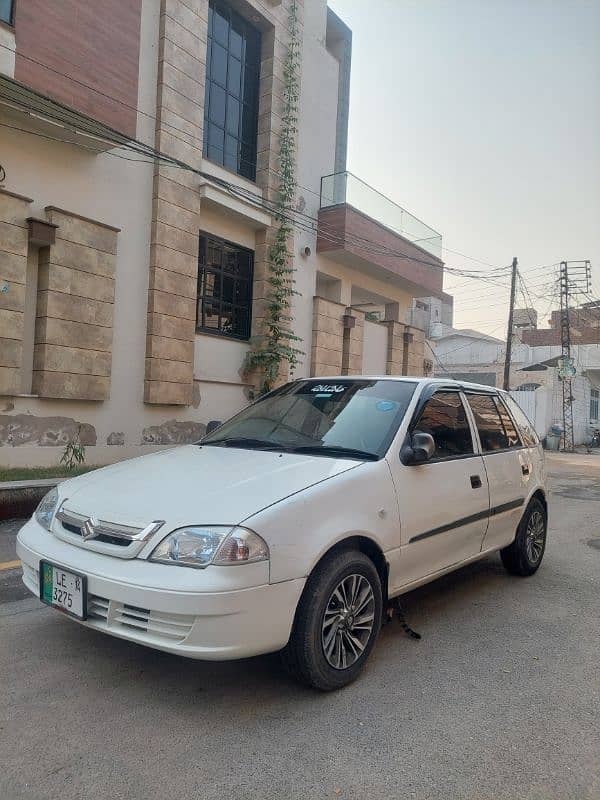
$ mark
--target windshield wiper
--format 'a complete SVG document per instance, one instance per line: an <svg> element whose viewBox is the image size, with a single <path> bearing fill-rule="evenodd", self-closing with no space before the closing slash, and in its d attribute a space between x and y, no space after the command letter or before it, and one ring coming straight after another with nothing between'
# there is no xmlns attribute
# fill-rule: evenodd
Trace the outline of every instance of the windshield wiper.
<svg viewBox="0 0 600 800"><path fill-rule="evenodd" d="M199 442L200 445L216 445L230 447L236 447L252 449L275 450L279 450L283 449L281 445L271 441L254 438L236 437L225 437L225 438Z"/></svg>
<svg viewBox="0 0 600 800"><path fill-rule="evenodd" d="M322 445L317 444L313 445L305 445L286 448L293 453L318 454L335 457L343 457L374 461L379 460L379 456L375 453L359 449L333 445Z"/></svg>

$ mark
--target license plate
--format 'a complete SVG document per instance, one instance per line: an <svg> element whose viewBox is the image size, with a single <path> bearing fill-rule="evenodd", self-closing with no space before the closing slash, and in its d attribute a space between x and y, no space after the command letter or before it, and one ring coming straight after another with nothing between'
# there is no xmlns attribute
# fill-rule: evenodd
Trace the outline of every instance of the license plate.
<svg viewBox="0 0 600 800"><path fill-rule="evenodd" d="M87 596L86 577L72 572L45 561L40 562L40 600L45 603L55 608L82 620L87 617Z"/></svg>

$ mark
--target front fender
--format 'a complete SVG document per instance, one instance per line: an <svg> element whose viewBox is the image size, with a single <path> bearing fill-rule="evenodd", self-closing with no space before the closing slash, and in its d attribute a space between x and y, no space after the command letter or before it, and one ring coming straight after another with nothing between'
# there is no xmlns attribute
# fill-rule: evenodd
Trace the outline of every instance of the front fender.
<svg viewBox="0 0 600 800"><path fill-rule="evenodd" d="M374 542L384 554L400 549L400 529L396 495L387 462L383 459L377 462L368 462L300 492L256 514L244 521L244 525L256 531L267 541L270 549L272 583L308 576L321 557L337 543L353 536L363 536Z"/></svg>

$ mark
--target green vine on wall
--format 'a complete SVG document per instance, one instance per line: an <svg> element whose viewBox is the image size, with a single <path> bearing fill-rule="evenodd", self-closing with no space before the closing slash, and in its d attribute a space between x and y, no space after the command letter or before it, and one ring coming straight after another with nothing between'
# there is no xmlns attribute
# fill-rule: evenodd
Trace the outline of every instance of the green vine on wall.
<svg viewBox="0 0 600 800"><path fill-rule="evenodd" d="M295 289L293 258L289 245L293 235L292 216L296 185L296 142L300 85L299 69L300 49L297 0L292 0L288 18L289 44L283 68L284 87L283 92L284 107L279 142L279 191L274 218L277 227L274 240L269 249L268 274L267 282L269 287L263 333L252 340L253 347L246 358L245 372L250 373L257 369L260 373L260 393L264 394L272 389L285 363L292 374L303 352L295 345L303 340L292 331L291 303L293 296L299 294Z"/></svg>

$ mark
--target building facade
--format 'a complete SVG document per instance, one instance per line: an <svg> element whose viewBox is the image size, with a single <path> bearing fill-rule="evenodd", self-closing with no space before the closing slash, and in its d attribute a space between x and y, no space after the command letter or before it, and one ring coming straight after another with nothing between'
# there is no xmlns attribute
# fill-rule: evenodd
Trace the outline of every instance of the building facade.
<svg viewBox="0 0 600 800"><path fill-rule="evenodd" d="M276 233L281 159L280 133L285 120L290 48L297 48L296 71L298 82L294 204L289 210L294 235L288 243L296 280L290 323L303 351L295 376L360 373L421 374L428 368L424 332L409 322L415 297L444 298L440 235L346 170L346 157L352 36L346 25L320 0L104 0L91 4L20 0L0 4L0 383L0 462L5 465L56 464L65 444L77 436L87 448L87 463L100 464L200 438L210 420L225 418L243 407L256 389L256 376L244 369L248 354L261 338L270 301L270 251Z"/></svg>

